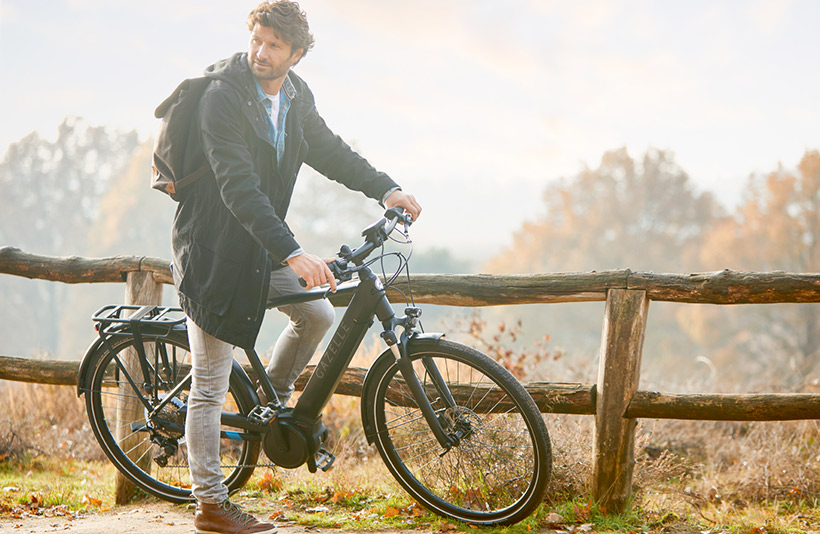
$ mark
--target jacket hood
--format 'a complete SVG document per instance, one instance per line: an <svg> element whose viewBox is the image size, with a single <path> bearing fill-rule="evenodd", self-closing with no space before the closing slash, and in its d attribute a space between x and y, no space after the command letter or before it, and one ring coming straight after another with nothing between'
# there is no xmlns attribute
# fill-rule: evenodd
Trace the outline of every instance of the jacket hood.
<svg viewBox="0 0 820 534"><path fill-rule="evenodd" d="M204 76L207 78L220 80L229 83L237 88L250 92L254 88L253 79L253 75L248 64L248 57L247 52L239 52L228 58L218 61L205 69Z"/></svg>

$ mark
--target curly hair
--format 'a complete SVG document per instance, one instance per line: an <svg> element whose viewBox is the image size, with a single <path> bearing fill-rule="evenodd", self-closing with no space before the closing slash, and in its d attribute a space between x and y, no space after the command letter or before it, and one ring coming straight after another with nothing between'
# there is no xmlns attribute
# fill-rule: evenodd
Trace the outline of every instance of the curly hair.
<svg viewBox="0 0 820 534"><path fill-rule="evenodd" d="M290 44L293 50L303 49L303 56L314 46L314 38L310 32L305 12L300 9L299 3L288 0L278 0L273 2L264 1L251 11L247 21L248 27L251 32L256 24L271 28L278 32L284 41Z"/></svg>

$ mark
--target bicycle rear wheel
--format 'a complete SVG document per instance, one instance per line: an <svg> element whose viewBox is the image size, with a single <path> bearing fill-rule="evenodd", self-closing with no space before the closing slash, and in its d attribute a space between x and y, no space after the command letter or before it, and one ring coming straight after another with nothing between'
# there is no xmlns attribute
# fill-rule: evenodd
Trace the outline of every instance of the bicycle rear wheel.
<svg viewBox="0 0 820 534"><path fill-rule="evenodd" d="M383 359L370 372L363 400L373 406L368 424L375 431L374 442L391 473L413 497L433 512L458 520L484 525L513 524L527 517L542 502L550 475L552 459L548 433L542 417L531 397L510 373L488 357L468 347L443 340L424 339L412 341L409 350L415 373L446 433L460 436L459 443L449 449L442 448L423 416L395 361ZM451 395L435 384L440 374Z"/></svg>
<svg viewBox="0 0 820 534"><path fill-rule="evenodd" d="M185 432L185 420L191 380L159 410L154 410L190 372L190 356L188 341L184 332L175 332L166 337L144 343L147 371L141 365L135 349L135 339L129 336L111 338L112 352L100 347L90 367L94 371L89 390L85 392L87 412L92 429L105 454L123 474L137 486L148 493L167 501L181 503L193 501ZM225 476L224 481L230 492L242 487L252 474L259 454L259 436L249 435L242 430L228 427L223 423L221 431L220 465ZM229 389L222 412L246 414L256 405L232 373Z"/></svg>

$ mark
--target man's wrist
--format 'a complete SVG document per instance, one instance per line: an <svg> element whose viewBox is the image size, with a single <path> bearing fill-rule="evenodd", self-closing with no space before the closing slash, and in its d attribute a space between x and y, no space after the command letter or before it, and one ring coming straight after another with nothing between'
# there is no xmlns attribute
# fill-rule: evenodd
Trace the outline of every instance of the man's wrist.
<svg viewBox="0 0 820 534"><path fill-rule="evenodd" d="M299 247L289 255L282 261L282 265L288 265L288 261L291 259L304 253L304 250L300 247Z"/></svg>
<svg viewBox="0 0 820 534"><path fill-rule="evenodd" d="M390 195L396 191L402 190L400 186L395 186L389 190L384 194L380 203L381 207L385 207L385 203L387 199Z"/></svg>

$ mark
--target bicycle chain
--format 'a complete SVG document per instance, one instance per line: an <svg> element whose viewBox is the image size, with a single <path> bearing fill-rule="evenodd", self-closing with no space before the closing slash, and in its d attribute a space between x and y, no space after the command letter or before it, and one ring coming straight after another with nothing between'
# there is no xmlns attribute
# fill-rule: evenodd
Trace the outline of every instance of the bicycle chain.
<svg viewBox="0 0 820 534"><path fill-rule="evenodd" d="M220 465L219 468L246 468L269 467L277 467L277 465L272 463L266 464L256 464L252 465L248 464L244 465ZM167 465L162 468L189 468L189 465L185 464L178 465Z"/></svg>

